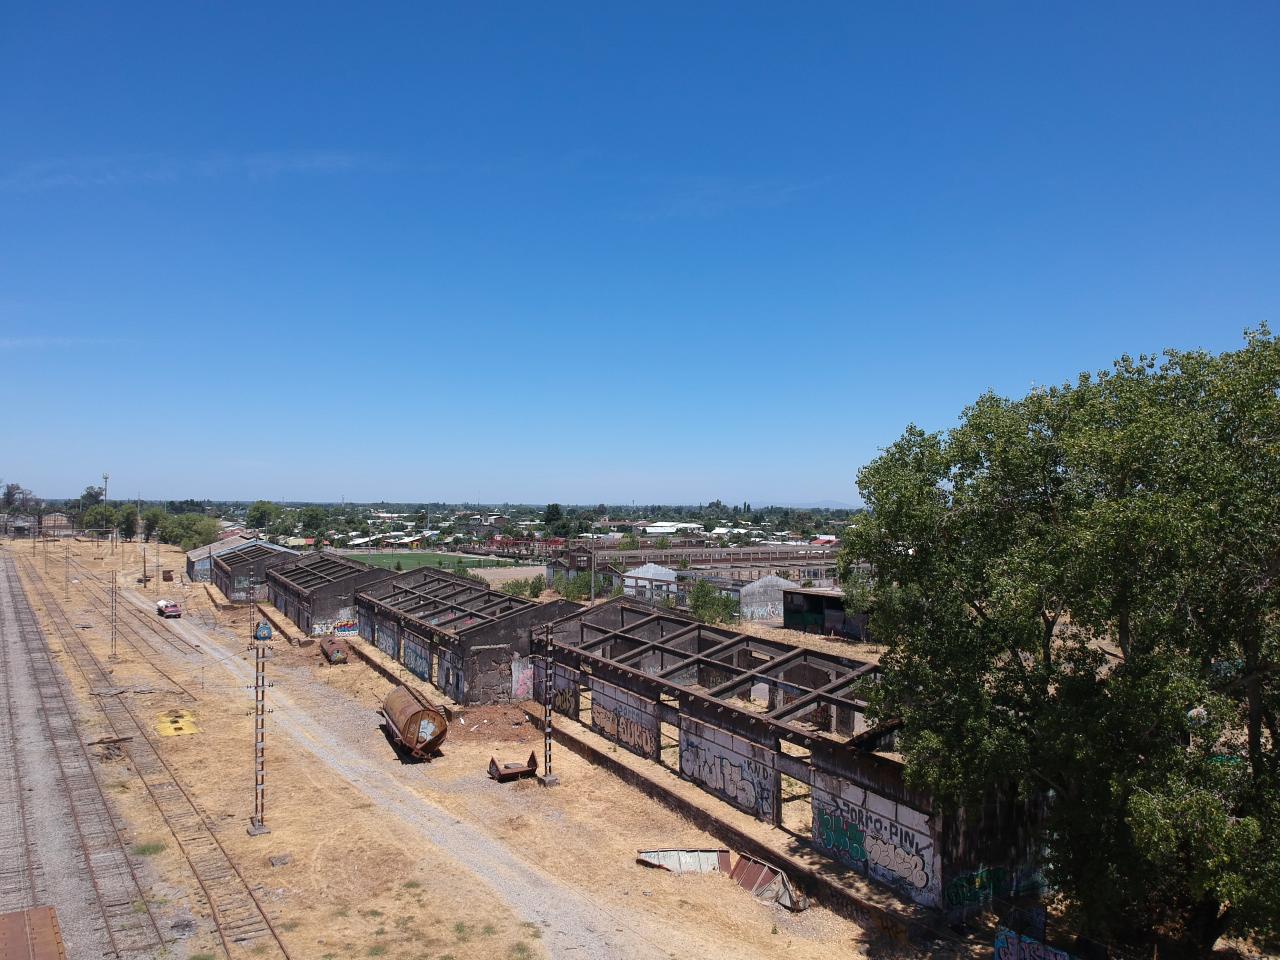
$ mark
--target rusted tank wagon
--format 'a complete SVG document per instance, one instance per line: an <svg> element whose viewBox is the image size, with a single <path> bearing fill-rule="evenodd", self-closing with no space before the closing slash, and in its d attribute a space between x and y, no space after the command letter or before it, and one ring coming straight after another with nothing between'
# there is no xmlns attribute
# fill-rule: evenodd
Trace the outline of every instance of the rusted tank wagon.
<svg viewBox="0 0 1280 960"><path fill-rule="evenodd" d="M350 659L350 651L346 642L334 637L322 637L319 643L322 654L327 663L332 665L347 664Z"/></svg>
<svg viewBox="0 0 1280 960"><path fill-rule="evenodd" d="M426 701L422 695L408 687L402 685L391 691L387 696L380 712L395 740L415 758L428 758L443 742L447 734L448 724L443 712Z"/></svg>

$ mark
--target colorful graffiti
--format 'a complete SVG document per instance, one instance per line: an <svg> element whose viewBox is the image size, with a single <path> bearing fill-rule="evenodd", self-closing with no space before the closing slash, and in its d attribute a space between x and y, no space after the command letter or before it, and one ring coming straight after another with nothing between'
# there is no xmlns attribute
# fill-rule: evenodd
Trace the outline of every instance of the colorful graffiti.
<svg viewBox="0 0 1280 960"><path fill-rule="evenodd" d="M683 728L681 733L680 762L682 773L742 809L762 819L772 820L775 794L773 769L713 741L704 739Z"/></svg>
<svg viewBox="0 0 1280 960"><path fill-rule="evenodd" d="M1075 960L1074 956L1064 951L1050 946L1028 936L1022 935L1001 926L997 931L994 944L994 960Z"/></svg>
<svg viewBox="0 0 1280 960"><path fill-rule="evenodd" d="M817 849L875 879L901 890L917 902L932 906L938 904L940 892L932 838L892 818L881 815L866 806L832 794L824 790L815 789L812 802L813 815L812 838ZM867 802L874 800L874 795L865 794Z"/></svg>
<svg viewBox="0 0 1280 960"><path fill-rule="evenodd" d="M532 699L534 694L534 668L532 658L522 658L517 654L512 654L511 688L511 700L516 701L522 701Z"/></svg>
<svg viewBox="0 0 1280 960"><path fill-rule="evenodd" d="M949 882L944 891L944 901L947 907L952 908L991 903L994 899L1034 893L1044 889L1046 885L1043 875L1035 870L1011 870L1004 866L991 866L958 875Z"/></svg>
<svg viewBox="0 0 1280 960"><path fill-rule="evenodd" d="M843 859L867 862L868 866L875 865L887 870L919 891L929 885L929 877L922 855L901 848L876 836L869 836L855 823L841 816L833 809L817 812L813 836L819 846L843 855Z"/></svg>
<svg viewBox="0 0 1280 960"><path fill-rule="evenodd" d="M358 631L357 622L353 619L344 619L335 621L332 628L333 635L340 638L350 638L356 636Z"/></svg>
<svg viewBox="0 0 1280 960"><path fill-rule="evenodd" d="M864 843L865 835L863 831L834 812L817 812L814 834L814 838L818 845L834 852L842 853L851 860L867 860L867 855Z"/></svg>

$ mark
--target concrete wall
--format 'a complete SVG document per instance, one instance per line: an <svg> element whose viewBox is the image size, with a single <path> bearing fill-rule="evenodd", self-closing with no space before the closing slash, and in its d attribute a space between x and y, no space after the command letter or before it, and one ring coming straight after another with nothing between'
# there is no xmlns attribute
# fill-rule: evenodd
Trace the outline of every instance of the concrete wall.
<svg viewBox="0 0 1280 960"><path fill-rule="evenodd" d="M589 681L591 693L591 723L592 729L637 755L654 760L659 759L660 741L660 724L655 702L593 677Z"/></svg>
<svg viewBox="0 0 1280 960"><path fill-rule="evenodd" d="M712 793L762 820L776 822L780 800L780 775L775 765L775 751L713 726L682 715L679 723L680 735L679 753L681 775L699 784Z"/></svg>
<svg viewBox="0 0 1280 960"><path fill-rule="evenodd" d="M556 664L552 690L553 710L574 720L580 719L580 710L581 702L580 689L581 677L579 671L561 664ZM532 659L534 677L533 698L541 702L543 694L542 686L545 669L542 659Z"/></svg>
<svg viewBox="0 0 1280 960"><path fill-rule="evenodd" d="M893 888L914 902L933 907L940 906L942 886L942 862L937 838L938 826L928 813L886 797L841 777L815 770L811 776L812 838L815 847L829 856Z"/></svg>

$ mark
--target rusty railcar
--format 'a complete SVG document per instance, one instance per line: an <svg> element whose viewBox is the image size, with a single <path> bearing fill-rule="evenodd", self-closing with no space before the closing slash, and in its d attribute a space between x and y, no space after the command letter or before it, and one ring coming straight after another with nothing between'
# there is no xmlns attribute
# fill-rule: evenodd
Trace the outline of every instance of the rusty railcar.
<svg viewBox="0 0 1280 960"><path fill-rule="evenodd" d="M429 758L445 740L449 724L443 712L431 704L417 691L403 685L397 687L388 694L380 711L393 737L410 755L420 759Z"/></svg>
<svg viewBox="0 0 1280 960"><path fill-rule="evenodd" d="M332 637L322 637L318 643L325 661L331 665L347 664L350 659L350 649L345 641Z"/></svg>

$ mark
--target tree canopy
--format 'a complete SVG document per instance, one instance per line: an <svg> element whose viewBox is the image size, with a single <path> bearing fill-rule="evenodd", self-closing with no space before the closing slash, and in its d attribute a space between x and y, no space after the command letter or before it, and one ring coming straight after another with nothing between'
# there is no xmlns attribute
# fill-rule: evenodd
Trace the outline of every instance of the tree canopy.
<svg viewBox="0 0 1280 960"><path fill-rule="evenodd" d="M872 712L906 720L900 741L910 779L948 808L998 785L1048 800L1042 835L1047 880L1063 895L1076 928L1096 938L1137 945L1162 944L1161 956L1201 954L1223 934L1280 932L1280 695L1276 683L1280 639L1280 345L1267 328L1248 333L1242 349L1216 356L1192 351L1117 361L1113 369L1012 401L990 394L978 398L949 433L928 433L912 426L858 475L868 510L848 529L840 559L853 602L871 602L873 630L888 646Z"/></svg>
<svg viewBox="0 0 1280 960"><path fill-rule="evenodd" d="M258 500L249 507L246 514L246 525L251 528L266 528L278 519L282 511L278 505L268 501Z"/></svg>
<svg viewBox="0 0 1280 960"><path fill-rule="evenodd" d="M217 539L219 530L217 520L200 514L192 513L168 514L161 522L158 529L159 538L162 542L179 545L183 550L189 550L212 543Z"/></svg>
<svg viewBox="0 0 1280 960"><path fill-rule="evenodd" d="M137 536L139 517L137 506L132 503L127 503L120 506L116 511L116 527L121 538L131 540Z"/></svg>

